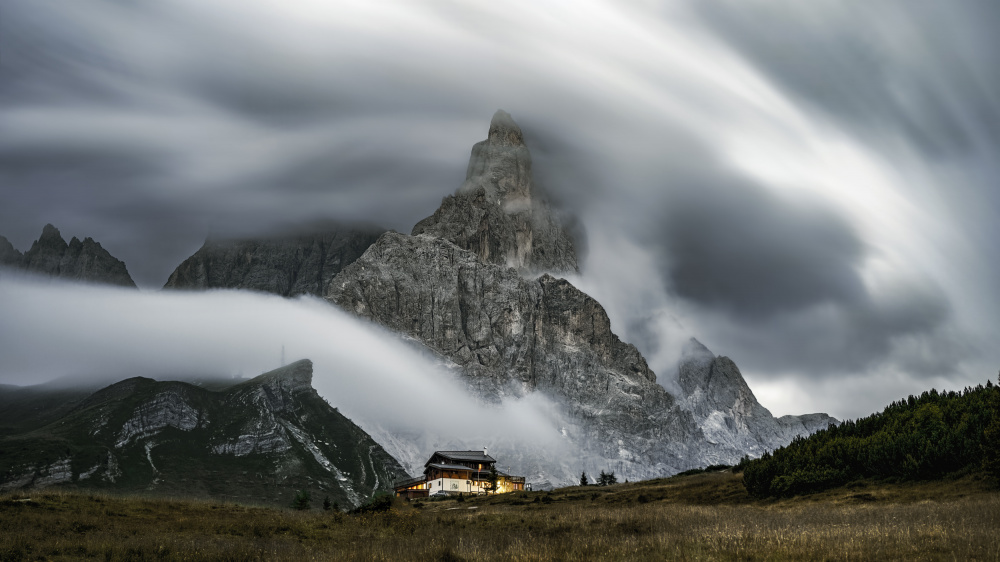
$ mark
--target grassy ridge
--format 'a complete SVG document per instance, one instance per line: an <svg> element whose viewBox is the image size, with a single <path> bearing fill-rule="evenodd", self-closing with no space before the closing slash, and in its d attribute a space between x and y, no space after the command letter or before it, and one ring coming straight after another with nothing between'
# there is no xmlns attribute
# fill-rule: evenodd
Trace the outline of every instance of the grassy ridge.
<svg viewBox="0 0 1000 562"><path fill-rule="evenodd" d="M0 560L100 558L106 560L384 560L605 560L682 559L767 560L800 559L996 560L1000 553L1000 493L990 489L985 481L969 476L959 480L889 485L864 482L814 495L782 500L753 500L747 495L740 477L726 471L604 487L572 487L549 492L518 493L486 498L396 503L384 514L351 515L315 510L305 512L202 502L153 500L58 492L0 496Z"/></svg>

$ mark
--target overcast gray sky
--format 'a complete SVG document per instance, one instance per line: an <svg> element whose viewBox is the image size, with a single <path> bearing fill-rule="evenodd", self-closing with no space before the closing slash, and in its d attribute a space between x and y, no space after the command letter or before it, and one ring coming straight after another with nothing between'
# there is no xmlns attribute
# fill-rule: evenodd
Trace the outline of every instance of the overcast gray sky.
<svg viewBox="0 0 1000 562"><path fill-rule="evenodd" d="M823 411L846 418L867 414L893 399L934 386L957 388L995 378L1000 364L1000 263L996 241L1000 239L1000 6L990 0L790 1L776 0L577 1L481 3L445 1L215 1L7 0L0 16L0 232L23 252L50 221L68 236L92 236L126 264L140 286L153 291L208 235L239 236L277 232L319 218L371 222L406 232L461 183L471 145L483 137L495 109L508 110L524 129L535 160L536 180L564 210L579 217L587 233L587 257L579 283L607 306L617 332L640 347L666 385L680 341L689 334L738 363L763 404L778 414Z"/></svg>

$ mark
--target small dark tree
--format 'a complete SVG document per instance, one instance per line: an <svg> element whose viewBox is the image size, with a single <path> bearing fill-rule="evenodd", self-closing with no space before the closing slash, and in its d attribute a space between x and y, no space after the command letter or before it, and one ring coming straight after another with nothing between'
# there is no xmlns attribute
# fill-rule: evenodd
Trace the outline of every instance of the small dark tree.
<svg viewBox="0 0 1000 562"><path fill-rule="evenodd" d="M589 484L587 476L585 472L581 473L580 481L580 485L582 486L586 486Z"/></svg>
<svg viewBox="0 0 1000 562"><path fill-rule="evenodd" d="M496 470L495 466L491 465L488 477L487 491L491 493L495 493L498 489L499 485L499 475Z"/></svg>
<svg viewBox="0 0 1000 562"><path fill-rule="evenodd" d="M332 507L332 504L330 499L328 495L324 497L323 504L323 510L326 511L330 511Z"/></svg>
<svg viewBox="0 0 1000 562"><path fill-rule="evenodd" d="M306 510L310 509L311 497L307 490L298 490L295 494L292 503L292 508L299 510Z"/></svg>
<svg viewBox="0 0 1000 562"><path fill-rule="evenodd" d="M599 485L604 486L618 483L614 472L606 472L602 470L599 476L598 483Z"/></svg>

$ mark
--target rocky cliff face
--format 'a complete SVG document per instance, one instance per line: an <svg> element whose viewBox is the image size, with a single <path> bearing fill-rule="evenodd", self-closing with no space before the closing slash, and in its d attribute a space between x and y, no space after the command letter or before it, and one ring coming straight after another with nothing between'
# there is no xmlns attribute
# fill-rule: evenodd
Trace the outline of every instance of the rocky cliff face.
<svg viewBox="0 0 1000 562"><path fill-rule="evenodd" d="M269 239L207 241L202 248L176 268L165 284L165 288L188 289L228 288L254 290L289 296L304 294L320 295L324 294L332 278L361 255L385 230L374 228L349 228L335 225L320 233Z"/></svg>
<svg viewBox="0 0 1000 562"><path fill-rule="evenodd" d="M404 473L398 463L357 426L328 405L311 386L312 364L306 359L221 391L211 391L184 382L159 382L143 378L128 379L94 393L69 412L42 427L23 428L0 439L0 489L57 485L213 497L218 499L287 505L296 489L311 490L314 498L329 496L343 505L358 505L378 489L385 490Z"/></svg>
<svg viewBox="0 0 1000 562"><path fill-rule="evenodd" d="M61 278L131 287L136 287L123 262L115 258L98 243L88 236L82 242L74 236L67 245L57 228L48 223L43 229L42 234L24 255L17 251L6 238L0 237L0 264Z"/></svg>
<svg viewBox="0 0 1000 562"><path fill-rule="evenodd" d="M572 238L545 201L536 194L531 171L531 158L519 127L506 112L498 110L492 119L487 139L473 146L465 181L455 194L445 198L440 207L433 215L416 224L411 233L415 236L424 234L450 241L460 248L471 251L482 261L512 268L524 273L577 271L578 266Z"/></svg>
<svg viewBox="0 0 1000 562"><path fill-rule="evenodd" d="M23 255L13 247L9 240L2 236L0 236L0 265L12 266L19 267L23 259Z"/></svg>
<svg viewBox="0 0 1000 562"><path fill-rule="evenodd" d="M747 453L754 455L787 442L795 434L822 423L822 417L799 424L797 420L778 421L759 405L732 360L715 356L695 341L679 367L683 396L673 397L660 385L639 351L612 333L606 312L601 305L565 280L546 275L531 277L538 270L569 271L577 268L571 240L544 203L532 197L529 156L520 131L507 114L499 111L490 125L489 138L474 147L466 183L430 217L418 223L410 236L388 232L336 277L324 297L343 308L421 342L458 367L474 393L492 402L537 391L556 402L567 417L569 430L564 430L581 457L604 466L615 466L635 478L661 475L708 464L733 463ZM576 475L552 474L559 481Z"/></svg>

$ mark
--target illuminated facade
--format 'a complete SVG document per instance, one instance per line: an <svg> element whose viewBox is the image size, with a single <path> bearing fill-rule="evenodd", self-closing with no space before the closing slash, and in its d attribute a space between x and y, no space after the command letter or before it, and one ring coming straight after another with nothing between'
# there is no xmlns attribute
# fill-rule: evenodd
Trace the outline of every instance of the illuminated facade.
<svg viewBox="0 0 1000 562"><path fill-rule="evenodd" d="M491 474L495 467L496 460L484 451L435 451L431 458L425 464L424 475L398 482L395 486L396 495L404 497L426 497L430 495L489 494ZM497 494L525 489L525 478L521 476L513 476L496 470Z"/></svg>

